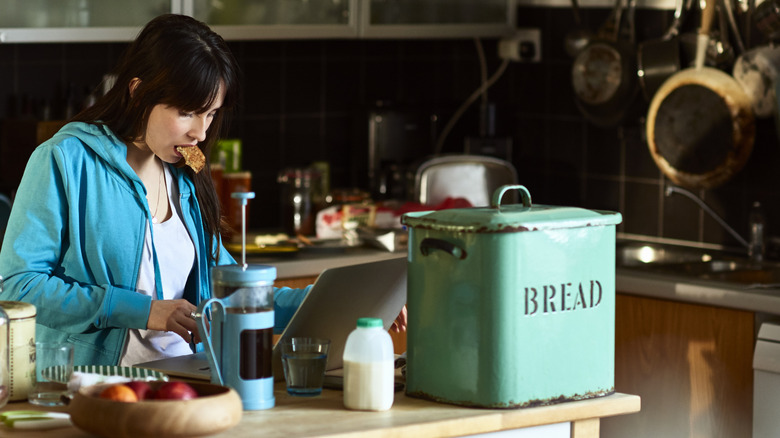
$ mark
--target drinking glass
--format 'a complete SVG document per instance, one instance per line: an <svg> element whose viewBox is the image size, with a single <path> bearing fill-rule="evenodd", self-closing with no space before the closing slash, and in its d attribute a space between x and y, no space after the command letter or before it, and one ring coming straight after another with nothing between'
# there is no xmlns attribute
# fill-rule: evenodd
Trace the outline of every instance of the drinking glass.
<svg viewBox="0 0 780 438"><path fill-rule="evenodd" d="M331 340L325 339L302 337L294 337L282 341L282 361L288 394L296 396L315 396L321 394L322 390L328 352Z"/></svg>

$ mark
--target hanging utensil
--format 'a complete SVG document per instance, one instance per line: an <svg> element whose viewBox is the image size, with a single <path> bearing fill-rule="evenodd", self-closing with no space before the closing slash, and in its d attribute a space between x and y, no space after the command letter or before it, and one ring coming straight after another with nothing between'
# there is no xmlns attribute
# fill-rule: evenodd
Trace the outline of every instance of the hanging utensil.
<svg viewBox="0 0 780 438"><path fill-rule="evenodd" d="M730 70L736 57L735 50L730 43L729 26L726 10L724 3L720 0L712 0L716 2L713 6L713 20L716 15L718 19L716 28L711 30L707 41L705 53L705 65L725 70ZM682 52L683 64L690 67L695 65L695 60L696 54L699 48L699 33L695 32L688 32L680 36ZM742 46L741 39L737 43Z"/></svg>
<svg viewBox="0 0 780 438"><path fill-rule="evenodd" d="M732 70L732 74L737 82L741 85L751 101L751 105L756 117L765 118L771 117L776 113L777 103L774 86L780 67L780 49L771 45L765 45L742 52L735 62ZM738 36L732 10L728 8L730 23L734 23L732 31ZM760 5L768 4L772 6L772 1L767 0ZM726 5L730 5L730 0L723 0Z"/></svg>
<svg viewBox="0 0 780 438"><path fill-rule="evenodd" d="M722 0L725 15L728 21L728 26L735 41L737 46L738 53L741 54L745 52L747 46L743 42L741 34L738 26L735 19L734 8L732 4L732 0Z"/></svg>
<svg viewBox="0 0 780 438"><path fill-rule="evenodd" d="M573 15L574 13L575 28L568 32L564 40L566 53L570 56L576 57L590 42L594 35L590 30L583 26L579 7L578 0L571 0Z"/></svg>
<svg viewBox="0 0 780 438"><path fill-rule="evenodd" d="M622 0L616 0L612 13L600 30L599 36L577 55L572 67L572 82L576 104L587 119L597 125L607 127L614 126L623 120L637 93L636 56L634 48L634 19L636 0L629 0L625 29L623 29L621 19L623 12Z"/></svg>
<svg viewBox="0 0 780 438"><path fill-rule="evenodd" d="M756 6L752 16L752 21L760 32L771 42L776 41L780 39L780 0L765 0L757 6Z"/></svg>
<svg viewBox="0 0 780 438"><path fill-rule="evenodd" d="M726 0L717 0L716 9L718 21L718 37L715 46L717 48L715 66L723 67L727 70L732 67L736 57L736 51L730 40L731 36L725 6Z"/></svg>
<svg viewBox="0 0 780 438"><path fill-rule="evenodd" d="M732 73L735 79L742 87L749 98L756 117L765 118L772 117L776 110L777 104L774 87L780 66L780 47L766 45L754 48L740 55L734 65Z"/></svg>
<svg viewBox="0 0 780 438"><path fill-rule="evenodd" d="M680 69L679 33L683 22L692 4L692 0L676 0L673 23L660 39L648 41L639 45L637 53L638 75L641 88L645 99L649 102L662 83Z"/></svg>
<svg viewBox="0 0 780 438"><path fill-rule="evenodd" d="M648 147L655 162L667 177L677 184L695 189L715 187L725 182L741 170L751 153L755 136L755 120L749 99L735 79L720 70L705 66L705 59L714 11L714 0L705 0L694 67L682 70L671 77L661 86L651 102L648 112L646 131Z"/></svg>

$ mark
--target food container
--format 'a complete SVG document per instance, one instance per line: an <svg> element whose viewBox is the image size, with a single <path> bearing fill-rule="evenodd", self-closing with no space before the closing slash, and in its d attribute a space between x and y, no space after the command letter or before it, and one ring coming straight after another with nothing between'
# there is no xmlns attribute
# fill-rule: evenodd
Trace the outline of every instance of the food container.
<svg viewBox="0 0 780 438"><path fill-rule="evenodd" d="M252 189L252 173L247 171L245 172L223 173L222 178L220 183L221 187L220 201L222 206L222 211L226 221L230 228L228 232L224 233L229 241L235 235L240 237L240 231L244 220L249 224L249 210L242 211L242 204L240 200L232 197L232 194L238 192L250 192Z"/></svg>
<svg viewBox="0 0 780 438"><path fill-rule="evenodd" d="M211 159L213 164L220 164L225 173L236 173L242 171L242 141L239 139L220 139L217 143Z"/></svg>
<svg viewBox="0 0 780 438"><path fill-rule="evenodd" d="M292 236L302 235L312 237L315 233L315 221L316 213L312 193L312 188L320 183L315 182L320 176L318 172L309 168L292 168L285 169L279 173L277 180L282 186L281 196L282 212L282 222L285 232Z"/></svg>
<svg viewBox="0 0 780 438"><path fill-rule="evenodd" d="M35 337L36 309L34 305L28 303L12 301L0 301L0 306L5 312L9 318L10 366L10 401L26 400L29 392L35 383Z"/></svg>
<svg viewBox="0 0 780 438"><path fill-rule="evenodd" d="M532 206L530 194L524 186L502 186L494 192L490 207L407 213L401 220L409 229L408 282L407 298L408 314L406 395L459 405L494 408L522 408L604 396L614 392L615 235L622 216L618 213L569 207ZM501 205L501 199L510 189L519 191L521 204Z"/></svg>

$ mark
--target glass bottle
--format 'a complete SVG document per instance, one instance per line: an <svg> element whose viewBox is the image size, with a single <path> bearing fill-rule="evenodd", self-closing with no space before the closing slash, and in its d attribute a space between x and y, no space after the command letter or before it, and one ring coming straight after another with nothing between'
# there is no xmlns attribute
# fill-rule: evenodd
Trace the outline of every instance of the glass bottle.
<svg viewBox="0 0 780 438"><path fill-rule="evenodd" d="M750 238L748 250L749 256L752 261L759 262L763 261L766 250L766 219L761 204L757 201L753 203L749 216Z"/></svg>
<svg viewBox="0 0 780 438"><path fill-rule="evenodd" d="M296 168L282 170L277 179L282 186L282 222L286 233L292 236L313 236L315 232L315 214L312 201L312 182L318 175L317 171L307 168L303 169Z"/></svg>

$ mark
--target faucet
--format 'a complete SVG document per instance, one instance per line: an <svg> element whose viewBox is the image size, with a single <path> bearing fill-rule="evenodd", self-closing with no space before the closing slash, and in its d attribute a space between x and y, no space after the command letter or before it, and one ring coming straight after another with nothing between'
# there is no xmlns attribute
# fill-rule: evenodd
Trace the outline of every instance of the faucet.
<svg viewBox="0 0 780 438"><path fill-rule="evenodd" d="M763 261L765 250L765 222L762 214L760 210L760 202L754 202L750 216L750 241L748 241L740 235L730 226L710 207L702 200L690 191L677 186L667 185L665 191L665 196L669 197L674 193L681 194L695 202L700 208L711 216L720 225L728 232L743 246L748 249L748 255L752 261L759 262Z"/></svg>

